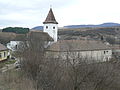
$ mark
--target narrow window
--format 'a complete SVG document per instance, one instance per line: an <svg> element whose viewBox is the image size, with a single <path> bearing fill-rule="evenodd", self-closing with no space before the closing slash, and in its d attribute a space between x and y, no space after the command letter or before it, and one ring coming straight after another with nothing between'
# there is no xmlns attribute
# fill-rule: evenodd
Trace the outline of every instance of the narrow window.
<svg viewBox="0 0 120 90"><path fill-rule="evenodd" d="M15 45L15 49L18 49L18 45Z"/></svg>
<svg viewBox="0 0 120 90"><path fill-rule="evenodd" d="M104 53L105 55L105 50Z"/></svg>
<svg viewBox="0 0 120 90"><path fill-rule="evenodd" d="M104 51L104 54L108 53L108 51Z"/></svg>
<svg viewBox="0 0 120 90"><path fill-rule="evenodd" d="M48 26L46 26L46 29L48 29Z"/></svg>
<svg viewBox="0 0 120 90"><path fill-rule="evenodd" d="M0 52L0 58L2 58L2 54Z"/></svg>
<svg viewBox="0 0 120 90"><path fill-rule="evenodd" d="M4 57L6 57L6 52L4 52Z"/></svg>
<svg viewBox="0 0 120 90"><path fill-rule="evenodd" d="M52 28L55 29L55 27Z"/></svg>
<svg viewBox="0 0 120 90"><path fill-rule="evenodd" d="M115 54L113 51L112 54Z"/></svg>

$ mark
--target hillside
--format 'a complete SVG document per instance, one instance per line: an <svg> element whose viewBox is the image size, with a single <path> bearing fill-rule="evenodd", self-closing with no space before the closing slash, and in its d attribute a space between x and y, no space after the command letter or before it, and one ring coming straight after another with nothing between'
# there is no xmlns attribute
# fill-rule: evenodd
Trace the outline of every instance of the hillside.
<svg viewBox="0 0 120 90"><path fill-rule="evenodd" d="M43 26L35 26L37 27L33 27L32 30L43 30Z"/></svg>
<svg viewBox="0 0 120 90"><path fill-rule="evenodd" d="M59 36L59 40L66 40L77 39L77 40L79 39L82 40L80 39L84 40L82 39L87 40L85 39L94 40L98 40L105 39L103 40L107 41L112 44L116 43L120 43L119 39L120 41L120 27L101 27L99 28L73 28L59 29L59 33L58 31Z"/></svg>
<svg viewBox="0 0 120 90"><path fill-rule="evenodd" d="M8 42L13 41L18 41L22 39L23 41L25 37L25 34L17 34L9 32L0 32L0 43L4 44L5 46Z"/></svg>
<svg viewBox="0 0 120 90"><path fill-rule="evenodd" d="M59 29L59 35L65 35L63 34L72 35L76 35L77 36L82 34L80 33L87 33L88 31L89 35L91 33L97 34L96 33L106 34L111 35L115 35L118 33L115 31L119 31L120 27L104 27L106 28L101 27L99 28L69 28L71 29L67 28L63 29Z"/></svg>
<svg viewBox="0 0 120 90"><path fill-rule="evenodd" d="M63 26L63 28L65 28L69 29L67 28L71 29L76 28L74 29L79 28L77 29L82 28L94 28L107 27L120 27L120 24L118 23L102 23L104 24L92 25L73 25ZM32 30L43 30L43 26L35 26L37 27L33 27Z"/></svg>
<svg viewBox="0 0 120 90"><path fill-rule="evenodd" d="M120 24L116 23L102 23L104 24L92 25L72 25L64 26L64 28L89 28L102 27L113 27L120 26Z"/></svg>

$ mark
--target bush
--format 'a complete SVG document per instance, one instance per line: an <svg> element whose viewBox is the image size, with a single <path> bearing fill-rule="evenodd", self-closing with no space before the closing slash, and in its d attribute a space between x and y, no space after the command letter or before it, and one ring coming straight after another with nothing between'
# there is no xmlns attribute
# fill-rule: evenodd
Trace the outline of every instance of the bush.
<svg viewBox="0 0 120 90"><path fill-rule="evenodd" d="M16 27L8 27L3 29L2 28L2 32L12 32L18 34L25 34L29 32L29 28Z"/></svg>

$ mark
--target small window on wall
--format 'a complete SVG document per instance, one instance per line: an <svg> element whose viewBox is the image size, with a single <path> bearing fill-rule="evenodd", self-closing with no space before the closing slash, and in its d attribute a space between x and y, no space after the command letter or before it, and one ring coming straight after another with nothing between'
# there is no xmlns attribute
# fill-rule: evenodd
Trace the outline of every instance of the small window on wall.
<svg viewBox="0 0 120 90"><path fill-rule="evenodd" d="M18 45L15 45L15 49L18 49Z"/></svg>
<svg viewBox="0 0 120 90"><path fill-rule="evenodd" d="M104 55L106 53L104 50Z"/></svg>
<svg viewBox="0 0 120 90"><path fill-rule="evenodd" d="M104 51L104 54L108 53L108 51Z"/></svg>
<svg viewBox="0 0 120 90"><path fill-rule="evenodd" d="M55 27L52 28L55 29Z"/></svg>
<svg viewBox="0 0 120 90"><path fill-rule="evenodd" d="M2 54L0 52L0 58L2 58Z"/></svg>
<svg viewBox="0 0 120 90"><path fill-rule="evenodd" d="M48 26L46 26L46 29L48 29Z"/></svg>
<svg viewBox="0 0 120 90"><path fill-rule="evenodd" d="M6 57L6 52L4 52L4 57Z"/></svg>

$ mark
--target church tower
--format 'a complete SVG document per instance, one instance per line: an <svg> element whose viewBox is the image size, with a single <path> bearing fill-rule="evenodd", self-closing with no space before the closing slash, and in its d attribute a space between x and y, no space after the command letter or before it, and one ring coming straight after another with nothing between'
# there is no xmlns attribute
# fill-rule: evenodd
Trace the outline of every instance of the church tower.
<svg viewBox="0 0 120 90"><path fill-rule="evenodd" d="M44 22L43 21L44 27L43 33L44 32L46 32L53 38L54 42L58 42L57 41L58 27L57 25L58 23L55 18L53 12L51 7L50 10Z"/></svg>

